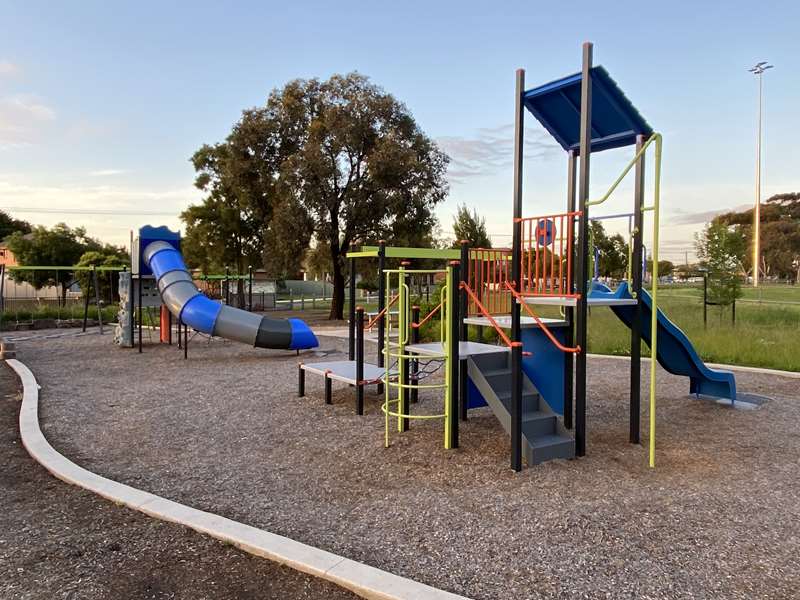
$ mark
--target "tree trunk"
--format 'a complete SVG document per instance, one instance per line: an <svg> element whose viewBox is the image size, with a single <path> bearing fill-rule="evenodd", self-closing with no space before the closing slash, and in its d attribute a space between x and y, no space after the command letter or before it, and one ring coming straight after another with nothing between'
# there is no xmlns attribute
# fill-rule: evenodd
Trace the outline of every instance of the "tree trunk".
<svg viewBox="0 0 800 600"><path fill-rule="evenodd" d="M59 300L62 308L65 308L66 306L67 286L65 282L62 282L61 285L62 291L60 300Z"/></svg>
<svg viewBox="0 0 800 600"><path fill-rule="evenodd" d="M328 319L335 320L343 320L344 311L345 279L342 267L341 262L338 257L333 260L333 290L330 314Z"/></svg>

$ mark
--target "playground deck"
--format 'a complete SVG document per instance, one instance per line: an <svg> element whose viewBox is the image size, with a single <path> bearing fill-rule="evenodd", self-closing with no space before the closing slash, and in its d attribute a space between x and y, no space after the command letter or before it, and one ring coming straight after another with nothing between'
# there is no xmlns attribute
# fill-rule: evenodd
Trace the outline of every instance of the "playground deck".
<svg viewBox="0 0 800 600"><path fill-rule="evenodd" d="M110 349L110 335L21 341L20 356L40 379L43 429L59 451L95 472L202 509L212 511L438 587L479 599L566 597L792 597L800 583L800 569L794 549L800 530L800 464L796 424L800 418L797 380L753 373L738 372L741 389L774 397L757 411L740 411L687 397L687 381L659 371L659 460L656 470L647 469L647 450L627 443L627 364L619 360L589 358L589 455L579 460L550 462L515 474L508 469L508 437L488 409L479 409L461 429L461 448L450 452L441 448L441 422L414 423L410 432L392 435L392 448L383 449L383 419L376 396L369 392L364 417L352 414L352 391L344 385L335 388L332 407L322 404L322 379L309 379L306 398L296 398L297 357L292 353L259 350L217 340L193 346L186 362L175 348L153 345L144 354ZM440 394L421 393L415 412L441 409ZM340 350L326 359L346 358L346 341L321 338L322 348Z"/></svg>

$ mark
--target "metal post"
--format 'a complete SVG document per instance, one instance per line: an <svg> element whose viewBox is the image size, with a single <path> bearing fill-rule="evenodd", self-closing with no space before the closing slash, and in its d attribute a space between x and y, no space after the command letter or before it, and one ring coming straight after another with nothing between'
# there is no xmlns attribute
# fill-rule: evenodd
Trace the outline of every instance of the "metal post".
<svg viewBox="0 0 800 600"><path fill-rule="evenodd" d="M327 373L324 375L325 385L325 404L329 405L332 404L332 381L329 377Z"/></svg>
<svg viewBox="0 0 800 600"><path fill-rule="evenodd" d="M100 335L103 335L102 306L101 308L100 298L99 285L96 268L93 264L92 269L92 277L95 294L95 298L97 306L98 319L99 331Z"/></svg>
<svg viewBox="0 0 800 600"><path fill-rule="evenodd" d="M525 71L519 68L516 73L514 165L513 206L512 275L513 284L518 292L522 290L521 266L522 252L522 227L521 223L522 213L522 196L524 145L524 106L522 100L525 82ZM522 362L520 306L512 297L511 305L512 365L511 462L511 468L515 471L520 471L522 467L521 430L522 382Z"/></svg>
<svg viewBox="0 0 800 600"><path fill-rule="evenodd" d="M298 397L305 397L305 371L302 365L298 365Z"/></svg>
<svg viewBox="0 0 800 600"><path fill-rule="evenodd" d="M248 311L251 312L253 311L253 272L252 265L248 265Z"/></svg>
<svg viewBox="0 0 800 600"><path fill-rule="evenodd" d="M82 328L82 332L86 332L87 326L88 315L89 307L89 293L90 291L89 287L91 282L87 281L86 288L84 291L84 307Z"/></svg>
<svg viewBox="0 0 800 600"><path fill-rule="evenodd" d="M512 370L512 394L511 427L511 469L518 472L522 470L522 433L521 429L522 419L522 342L512 342L511 354Z"/></svg>
<svg viewBox="0 0 800 600"><path fill-rule="evenodd" d="M0 264L0 312L5 311L4 293L5 281L5 264ZM59 297L59 304L60 302L60 295Z"/></svg>
<svg viewBox="0 0 800 600"><path fill-rule="evenodd" d="M349 360L354 360L355 346L355 336L356 326L355 322L356 312L355 302L356 288L356 258L350 258L350 273L349 292L350 298L348 310L349 314L349 348L348 352Z"/></svg>
<svg viewBox="0 0 800 600"><path fill-rule="evenodd" d="M708 277L708 273L704 271L703 276L703 317L704 329L707 329L707 309L708 303L707 299Z"/></svg>
<svg viewBox="0 0 800 600"><path fill-rule="evenodd" d="M572 429L573 425L574 379L574 355L570 352L564 352L564 426L568 429ZM568 156L567 203L567 213L575 213L576 197L576 172L577 158L575 150L569 150ZM569 348L574 346L575 333L574 308L568 305L565 309L565 319L567 323L566 332L566 344ZM567 222L568 230L566 234L570 242L568 246L570 254L566 259L570 265L574 265L575 251L574 217L569 216ZM566 283L567 294L573 294L575 287L575 276L573 270L572 275Z"/></svg>
<svg viewBox="0 0 800 600"><path fill-rule="evenodd" d="M468 366L466 360L460 360L459 373L459 393L460 418L464 421L468 420ZM466 289L460 289L459 298L459 315L460 339L464 341L468 341L468 324L463 321L467 316L467 307L468 299ZM460 243L461 252L460 261L460 282L467 284L469 263L469 240L462 240Z"/></svg>
<svg viewBox="0 0 800 600"><path fill-rule="evenodd" d="M638 266L641 262L643 242L644 221L642 208L644 203L645 185L645 158L643 154L636 163L635 171L634 205L633 228L633 245L631 255L631 263L632 292L637 300L631 324L631 345L629 415L629 443L640 444L641 382L641 342L642 320L642 273ZM638 135L636 141L636 153L638 154L646 140L644 136Z"/></svg>
<svg viewBox="0 0 800 600"><path fill-rule="evenodd" d="M459 323L458 296L460 279L459 270L459 261L451 261L447 294L449 301L447 316L449 322L448 326L449 362L449 375L450 391L448 399L449 403L448 410L450 431L449 429L450 448L459 448L459 426L458 409L459 387L459 367L460 363L459 350L459 338L460 328Z"/></svg>
<svg viewBox="0 0 800 600"><path fill-rule="evenodd" d="M416 344L419 343L419 327L415 326L419 321L420 317L420 307L416 305L411 307L411 330L410 335L412 344ZM418 376L419 370L419 361L416 359L412 359L410 366L410 375L414 386L418 386L419 384ZM410 402L413 404L418 402L418 388L413 386L410 390Z"/></svg>
<svg viewBox="0 0 800 600"><path fill-rule="evenodd" d="M364 307L356 307L356 336L357 336L355 352L356 352L356 415L364 415L364 320Z"/></svg>
<svg viewBox="0 0 800 600"><path fill-rule="evenodd" d="M224 282L225 288L225 304L230 306L230 289L229 272L229 268L227 265L225 268L225 278Z"/></svg>
<svg viewBox="0 0 800 600"><path fill-rule="evenodd" d="M384 274L385 264L385 241L380 240L378 251L378 308L378 313L382 312L386 305L386 282ZM378 317L378 338L377 342L378 354L377 359L378 363L378 367L384 367L384 340L386 320L384 316ZM382 394L384 390L383 384L379 383L377 387L378 394Z"/></svg>
<svg viewBox="0 0 800 600"><path fill-rule="evenodd" d="M525 79L525 73L523 69L517 69L516 75L515 120L514 155L513 211L512 270L513 285L517 291L522 291L521 278L521 243L522 228L520 219L522 218L522 193L524 149L524 107L522 99L524 93ZM511 306L512 341L521 341L520 305L512 299Z"/></svg>
<svg viewBox="0 0 800 600"><path fill-rule="evenodd" d="M586 41L583 45L582 75L581 84L580 141L579 209L582 213L579 222L577 275L578 279L577 289L579 296L576 309L576 322L577 344L582 348L576 358L575 423L576 456L584 456L586 452L586 394L588 307L587 301L588 289L588 256L589 220L588 207L590 175L592 93L591 71L592 65L592 44Z"/></svg>
<svg viewBox="0 0 800 600"><path fill-rule="evenodd" d="M184 337L183 349L184 355L184 360L188 360L188 324L184 323L183 325Z"/></svg>
<svg viewBox="0 0 800 600"><path fill-rule="evenodd" d="M398 361L400 389L399 394L400 399L398 412L404 416L410 413L409 399L409 390L408 361L406 357L406 341L408 334L408 310L407 277L405 270L410 265L409 261L401 261L398 277L398 342L397 346L399 356ZM398 429L401 433L409 430L409 419L405 417L398 417Z"/></svg>
<svg viewBox="0 0 800 600"><path fill-rule="evenodd" d="M138 308L136 312L138 321L138 352L143 353L143 346L142 337L143 329L142 293L142 280L141 267L138 276L138 291L137 295L138 303Z"/></svg>
<svg viewBox="0 0 800 600"><path fill-rule="evenodd" d="M172 345L173 341L172 337L173 321L172 313L168 310L167 312L168 316L168 345Z"/></svg>

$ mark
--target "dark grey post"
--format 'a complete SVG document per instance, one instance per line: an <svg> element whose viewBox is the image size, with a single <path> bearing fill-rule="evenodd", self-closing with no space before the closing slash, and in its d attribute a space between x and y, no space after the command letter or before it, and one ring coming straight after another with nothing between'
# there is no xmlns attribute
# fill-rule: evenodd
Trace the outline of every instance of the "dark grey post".
<svg viewBox="0 0 800 600"><path fill-rule="evenodd" d="M253 294L252 296L253 288L253 272L252 265L248 265L248 311L253 312Z"/></svg>
<svg viewBox="0 0 800 600"><path fill-rule="evenodd" d="M142 344L143 316L142 303L142 280L141 265L140 265L138 277L138 291L137 295L138 303L138 308L136 311L138 322L138 352L142 353L143 349Z"/></svg>
<svg viewBox="0 0 800 600"><path fill-rule="evenodd" d="M229 268L227 265L225 268L225 278L224 282L225 288L225 304L230 306L230 289L229 272Z"/></svg>
<svg viewBox="0 0 800 600"><path fill-rule="evenodd" d="M364 415L364 308L359 306L356 310L356 334L357 338L356 351L356 415Z"/></svg>
<svg viewBox="0 0 800 600"><path fill-rule="evenodd" d="M298 397L305 397L305 371L302 366L303 365L298 365Z"/></svg>
<svg viewBox="0 0 800 600"><path fill-rule="evenodd" d="M86 332L89 308L89 296L90 288L89 290L90 281L86 284L86 288L83 293L84 293L84 307L82 327L82 332Z"/></svg>
<svg viewBox="0 0 800 600"><path fill-rule="evenodd" d="M332 381L329 377L327 373L324 375L325 395L325 404L332 405Z"/></svg>
<svg viewBox="0 0 800 600"><path fill-rule="evenodd" d="M183 325L184 331L184 341L183 345L184 359L188 359L188 324L184 323Z"/></svg>
<svg viewBox="0 0 800 600"><path fill-rule="evenodd" d="M459 373L459 394L460 418L465 422L468 418L468 366L466 360L460 360ZM460 329L459 336L461 340L468 341L468 326L464 321L467 315L468 297L465 289L461 289L459 295L459 325ZM465 240L461 240L460 245L461 252L460 261L460 282L467 284L469 264L469 241Z"/></svg>
<svg viewBox="0 0 800 600"><path fill-rule="evenodd" d="M350 298L348 310L349 328L348 360L354 360L355 355L356 311L355 303L356 285L356 258L350 258L350 277L349 290ZM324 289L323 291L323 301L324 299Z"/></svg>
<svg viewBox="0 0 800 600"><path fill-rule="evenodd" d="M703 315L704 329L707 329L707 309L708 303L707 299L708 277L708 273L704 271L703 276Z"/></svg>
<svg viewBox="0 0 800 600"><path fill-rule="evenodd" d="M637 300L631 324L631 352L629 427L629 443L640 444L641 382L641 343L642 321L642 273L638 266L642 263L643 219L643 213L642 208L644 200L645 184L645 164L644 155L636 162L635 171L634 207L633 226L633 244L631 256L632 290ZM636 153L640 151L645 141L644 136L638 135L636 142Z"/></svg>
<svg viewBox="0 0 800 600"><path fill-rule="evenodd" d="M0 312L5 311L4 295L5 273L5 264L0 264ZM60 306L61 297L59 294L58 298L59 306Z"/></svg>
<svg viewBox="0 0 800 600"><path fill-rule="evenodd" d="M592 44L586 41L583 45L582 77L581 84L580 144L579 209L582 213L579 222L577 274L578 281L577 290L580 296L577 302L576 319L577 344L582 348L576 359L575 422L576 456L584 456L586 452L586 392L588 308L587 300L588 290L588 231L589 219L588 208L590 173L592 93L591 71L592 65Z"/></svg>
<svg viewBox="0 0 800 600"><path fill-rule="evenodd" d="M511 354L512 366L512 395L511 428L511 468L518 473L522 468L522 433L521 429L522 419L522 371L521 367L522 359L522 342L512 342Z"/></svg>
<svg viewBox="0 0 800 600"><path fill-rule="evenodd" d="M97 307L98 319L99 331L100 335L103 335L102 306L101 308L99 285L97 271L95 266L92 266L92 277L95 294L95 298Z"/></svg>
<svg viewBox="0 0 800 600"><path fill-rule="evenodd" d="M385 241L379 241L378 258L378 311L379 313L386 307L386 281L384 273L385 266ZM377 345L378 351L378 366L381 367L385 366L384 359L384 340L386 320L385 315L378 318L378 341ZM383 384L378 383L377 388L378 395L383 393Z"/></svg>
<svg viewBox="0 0 800 600"><path fill-rule="evenodd" d="M564 371L564 425L568 430L573 428L574 374L574 358L573 353L567 351L564 355L565 366ZM576 154L575 150L569 150L568 156L567 203L567 212L574 212L576 203ZM575 338L574 307L566 306L565 311L565 318L567 322L566 333L566 343L567 347L573 347ZM573 217L568 217L566 237L572 242L568 246L569 256L566 257L568 264L575 266L574 260L575 256L575 233L574 228L575 222ZM575 287L575 275L574 270L566 284L567 294L573 294Z"/></svg>
<svg viewBox="0 0 800 600"><path fill-rule="evenodd" d="M172 330L173 328L173 318L172 314L168 309L167 313L168 317L168 344L172 346L173 340L172 338L173 334Z"/></svg>
<svg viewBox="0 0 800 600"><path fill-rule="evenodd" d="M450 371L450 383L451 387L450 404L448 411L451 416L450 421L450 431L452 448L459 448L459 419L456 415L458 414L459 382L459 366L460 362L459 351L459 314L457 297L453 297L452 305L454 311L446 317L451 319L450 326L452 333L449 340L450 354L450 363L448 367ZM459 272L459 261L451 261L451 278L449 282L449 293L454 294L459 288L460 277Z"/></svg>
<svg viewBox="0 0 800 600"><path fill-rule="evenodd" d="M525 80L524 70L518 69L516 74L514 164L513 205L512 278L516 290L521 291L522 228L520 219L522 218L522 192L524 147L524 110L523 99ZM522 410L522 361L520 307L518 302L511 300L511 330L513 345L511 358L512 378L511 450L511 468L518 472L522 467L521 426Z"/></svg>

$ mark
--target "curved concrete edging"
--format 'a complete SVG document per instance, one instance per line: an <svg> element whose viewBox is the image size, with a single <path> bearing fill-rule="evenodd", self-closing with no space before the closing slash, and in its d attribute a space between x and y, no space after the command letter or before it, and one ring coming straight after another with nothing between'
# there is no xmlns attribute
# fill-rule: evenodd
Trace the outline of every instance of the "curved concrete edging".
<svg viewBox="0 0 800 600"><path fill-rule="evenodd" d="M734 371L738 371L772 375L780 376L789 378L800 379L800 372L787 371L764 368L714 363L705 363L707 367ZM607 358L619 360L630 360L629 356L597 354L590 353L586 355L595 358ZM642 362L650 361L650 358L642 356Z"/></svg>
<svg viewBox="0 0 800 600"><path fill-rule="evenodd" d="M18 374L23 386L23 396L19 420L20 433L23 444L30 455L56 477L66 482L91 491L109 500L162 520L177 523L235 546L251 554L272 560L313 576L328 580L365 598L377 600L469 600L462 596L440 590L275 534L210 513L202 511L102 477L79 466L56 451L45 438L40 428L38 414L40 387L30 369L18 360L9 358L6 363Z"/></svg>

